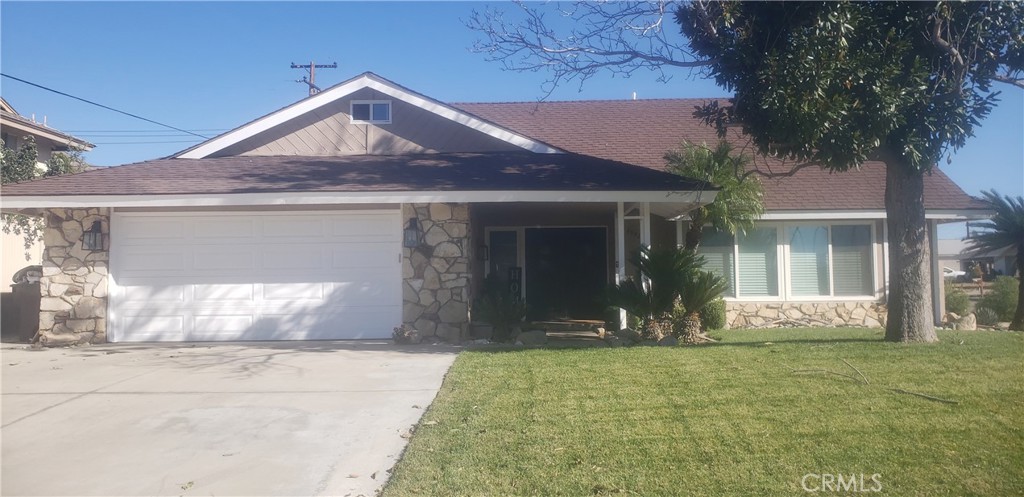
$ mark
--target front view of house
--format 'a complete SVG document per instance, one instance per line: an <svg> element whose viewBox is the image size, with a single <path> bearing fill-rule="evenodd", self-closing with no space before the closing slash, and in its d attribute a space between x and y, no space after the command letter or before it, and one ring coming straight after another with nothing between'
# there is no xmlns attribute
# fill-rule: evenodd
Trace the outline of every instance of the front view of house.
<svg viewBox="0 0 1024 497"><path fill-rule="evenodd" d="M684 139L714 141L713 132L692 125L692 101L560 102L537 104L444 104L370 73L366 73L168 158L3 186L3 209L46 216L39 339L48 345L132 341L285 340L387 338L400 323L448 341L469 337L473 298L491 273L526 301L530 320L609 318L603 295L608 284L634 274L627 257L641 245L673 246L681 240L686 212L715 198L714 186L663 172L660 156ZM738 236L709 234L702 246L710 267L729 278L729 319L734 326L755 325L794 316L812 316L833 324L876 324L886 291L884 209L860 203L876 201L862 186L867 175L879 176L869 165L859 172L818 178L813 171L764 188L768 213L759 228ZM928 179L926 197L932 222L978 217L985 211L940 173Z"/></svg>

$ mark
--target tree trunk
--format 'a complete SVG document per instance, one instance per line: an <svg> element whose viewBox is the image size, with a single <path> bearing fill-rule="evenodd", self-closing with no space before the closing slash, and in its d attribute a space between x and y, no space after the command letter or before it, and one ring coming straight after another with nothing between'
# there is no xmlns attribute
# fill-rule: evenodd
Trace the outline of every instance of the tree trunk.
<svg viewBox="0 0 1024 497"><path fill-rule="evenodd" d="M937 342L938 338L935 332L932 302L931 261L929 240L924 205L924 187L923 174L913 169L893 154L886 158L886 189L885 194L886 218L889 234L889 257L890 261L889 278L888 312L885 338L889 341L914 342Z"/></svg>
<svg viewBox="0 0 1024 497"><path fill-rule="evenodd" d="M1010 330L1024 331L1024 245L1018 244L1017 249L1016 263L1018 279L1018 300L1016 310L1012 321L1010 325Z"/></svg>
<svg viewBox="0 0 1024 497"><path fill-rule="evenodd" d="M697 343L700 339L702 331L702 324L700 318L699 312L687 312L682 321L682 327L680 339L686 343Z"/></svg>
<svg viewBox="0 0 1024 497"><path fill-rule="evenodd" d="M685 236L685 249L689 251L696 251L702 239L703 229L706 219L703 208L699 208L692 212L691 217Z"/></svg>

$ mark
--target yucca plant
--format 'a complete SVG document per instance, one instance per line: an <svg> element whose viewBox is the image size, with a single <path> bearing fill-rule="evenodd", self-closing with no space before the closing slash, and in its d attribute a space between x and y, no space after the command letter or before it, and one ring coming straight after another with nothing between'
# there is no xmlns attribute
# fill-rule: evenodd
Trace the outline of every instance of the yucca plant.
<svg viewBox="0 0 1024 497"><path fill-rule="evenodd" d="M1000 195L994 190L982 192L985 201L990 204L995 213L990 220L974 225L984 231L968 241L972 249L978 251L991 252L1013 247L1016 251L1016 268L1018 275L1018 294L1017 305L1010 326L1012 330L1024 331L1024 197L1018 196L1014 198L1007 195Z"/></svg>

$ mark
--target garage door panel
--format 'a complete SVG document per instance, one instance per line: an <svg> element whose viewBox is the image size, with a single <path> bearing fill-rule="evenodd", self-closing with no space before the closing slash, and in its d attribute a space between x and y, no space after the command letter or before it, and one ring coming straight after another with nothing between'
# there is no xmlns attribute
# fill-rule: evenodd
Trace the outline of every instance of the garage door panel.
<svg viewBox="0 0 1024 497"><path fill-rule="evenodd" d="M193 285L193 300L197 302L216 302L237 301L252 302L255 297L254 285L250 283L244 284L201 284Z"/></svg>
<svg viewBox="0 0 1024 497"><path fill-rule="evenodd" d="M125 247L119 255L125 269L125 274L130 276L138 268L145 268L142 273L147 274L153 271L160 271L177 272L184 271L186 267L185 256L183 250L153 249L139 249L135 247Z"/></svg>
<svg viewBox="0 0 1024 497"><path fill-rule="evenodd" d="M189 213L145 215L115 214L117 244L110 266L116 283L112 297L114 340L139 341L272 340L386 338L401 318L400 263L401 222L398 212L274 213L211 215Z"/></svg>
<svg viewBox="0 0 1024 497"><path fill-rule="evenodd" d="M239 219L235 217L226 217L222 218L203 219L195 222L193 233L195 238L200 241L204 239L213 239L222 240L225 238L254 238L256 235L256 221L251 219Z"/></svg>
<svg viewBox="0 0 1024 497"><path fill-rule="evenodd" d="M358 215L349 217L345 219L331 219L329 232L332 237L357 237L361 239L369 239L385 241L395 240L396 236L394 229L389 226L386 220L391 215L374 215Z"/></svg>
<svg viewBox="0 0 1024 497"><path fill-rule="evenodd" d="M255 247L243 247L213 246L197 248L193 253L193 261L189 272L213 270L220 272L230 272L234 270L254 270L257 266L257 256Z"/></svg>
<svg viewBox="0 0 1024 497"><path fill-rule="evenodd" d="M323 301L325 294L324 283L280 283L278 284L263 284L263 300L268 301L280 300L281 301L310 300Z"/></svg>
<svg viewBox="0 0 1024 497"><path fill-rule="evenodd" d="M288 270L319 269L324 268L324 248L319 245L307 246L295 246L265 247L263 251L263 260L262 267L269 270L282 269Z"/></svg>
<svg viewBox="0 0 1024 497"><path fill-rule="evenodd" d="M149 302L172 303L176 302L180 303L185 301L185 286L181 285L170 285L168 286L130 286L124 287L124 296L121 300L125 302Z"/></svg>
<svg viewBox="0 0 1024 497"><path fill-rule="evenodd" d="M126 341L181 341L185 339L185 317L181 315L172 316L164 315L155 315L144 310L137 312L128 312L122 313L117 317L124 325L132 330L132 334L126 337Z"/></svg>
<svg viewBox="0 0 1024 497"><path fill-rule="evenodd" d="M336 247L331 250L331 268L373 268L390 267L398 262L398 253L388 248L397 245L393 243L359 243L346 245L345 248Z"/></svg>
<svg viewBox="0 0 1024 497"><path fill-rule="evenodd" d="M208 339L217 339L209 337L232 337L226 339L239 339L246 332L253 328L254 316L250 314L244 315L225 315L203 316L194 316L192 331L189 338L195 340L205 336Z"/></svg>
<svg viewBox="0 0 1024 497"><path fill-rule="evenodd" d="M177 239L185 236L185 225L184 221L179 219L151 218L147 218L143 219L126 219L120 226L125 235L121 239L123 243L130 244L142 242L144 244L146 240L161 239Z"/></svg>

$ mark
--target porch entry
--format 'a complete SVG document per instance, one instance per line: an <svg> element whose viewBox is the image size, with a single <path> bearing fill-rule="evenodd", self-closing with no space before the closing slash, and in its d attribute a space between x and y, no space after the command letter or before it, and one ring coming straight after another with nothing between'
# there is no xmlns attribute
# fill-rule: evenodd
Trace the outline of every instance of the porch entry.
<svg viewBox="0 0 1024 497"><path fill-rule="evenodd" d="M486 268L487 274L495 273L505 286L525 300L528 309L527 320L577 319L603 319L605 307L605 290L608 284L608 241L606 227L517 227L487 228L486 233L489 256Z"/></svg>

